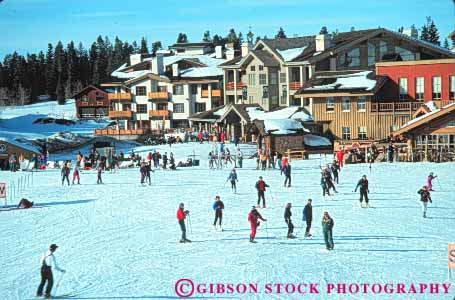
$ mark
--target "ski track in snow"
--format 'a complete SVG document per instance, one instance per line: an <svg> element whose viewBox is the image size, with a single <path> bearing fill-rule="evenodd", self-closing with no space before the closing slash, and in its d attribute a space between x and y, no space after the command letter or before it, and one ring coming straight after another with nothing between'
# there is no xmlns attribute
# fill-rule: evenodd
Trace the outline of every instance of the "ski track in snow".
<svg viewBox="0 0 455 300"><path fill-rule="evenodd" d="M267 283L290 283L309 282L321 284L351 282L365 283L416 282L444 282L447 278L447 244L454 241L455 210L453 164L411 163L373 164L370 172L367 164L345 166L340 173L339 193L334 195L332 200L324 200L321 194L319 165L332 159L317 156L305 161L293 161L292 188L282 187L284 179L277 170L257 171L255 159L244 159L244 169L238 169L237 194L232 193L227 178L232 165L219 170L207 170L207 155L212 145L189 144L175 146L139 147L140 155L158 149L161 153L173 151L177 159L184 159L194 151L201 156L201 167L180 168L176 171L157 170L152 176L152 186L139 186L139 169L122 169L115 174L103 173L103 185L96 185L96 172L90 171L81 173L81 185L61 186L59 170L50 170L34 174L34 185L20 194L44 208L0 212L2 278L0 299L31 299L35 293L39 280L39 259L51 242L60 246L56 253L60 265L67 271L58 287L57 294L73 294L75 299L132 299L159 299L175 297L174 284L180 278L191 278L194 282L213 283L258 283L260 287ZM260 210L268 222L261 222L257 236L258 244L249 244L247 214L257 200L254 184L260 174L271 187L265 194L269 208ZM418 189L424 184L430 170L439 175L433 185L437 192L432 192L433 204L429 205L427 220L421 217ZM180 230L174 214L181 201L190 210L191 228L187 222L187 229L191 244L179 244ZM326 209L335 221L334 233L335 251L326 252L322 235L321 218ZM371 209L358 209L358 193L352 192L363 173L369 177ZM313 199L313 239L303 239L302 211L309 197ZM223 232L214 232L212 201L219 194L226 207L223 216ZM296 240L285 240L287 228L283 218L284 204L291 201ZM0 181L8 183L18 178L20 173L0 172ZM259 294L253 299L284 299L300 297ZM54 272L54 288L62 274ZM327 295L322 294L311 299L326 299ZM366 298L361 295L350 295L352 299ZM247 299L245 295L229 295Z"/></svg>

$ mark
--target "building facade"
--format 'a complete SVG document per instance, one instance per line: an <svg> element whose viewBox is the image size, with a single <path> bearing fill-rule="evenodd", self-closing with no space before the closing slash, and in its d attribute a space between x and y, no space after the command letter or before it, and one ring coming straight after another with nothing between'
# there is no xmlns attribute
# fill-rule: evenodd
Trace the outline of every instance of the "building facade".
<svg viewBox="0 0 455 300"><path fill-rule="evenodd" d="M91 85L86 87L82 90L76 94L71 97L75 99L77 117L83 119L101 118L108 117L109 111L109 103L108 94L105 90Z"/></svg>

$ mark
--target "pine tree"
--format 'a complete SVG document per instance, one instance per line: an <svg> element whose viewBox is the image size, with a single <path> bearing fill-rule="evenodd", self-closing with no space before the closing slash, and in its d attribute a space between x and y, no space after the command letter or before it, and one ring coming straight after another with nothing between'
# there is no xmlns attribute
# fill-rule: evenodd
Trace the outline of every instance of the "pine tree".
<svg viewBox="0 0 455 300"><path fill-rule="evenodd" d="M161 41L156 41L152 43L152 52L155 53L159 50L163 49L162 48L162 44Z"/></svg>
<svg viewBox="0 0 455 300"><path fill-rule="evenodd" d="M322 26L320 30L319 34L324 34L324 35L328 34L328 30L326 26Z"/></svg>
<svg viewBox="0 0 455 300"><path fill-rule="evenodd" d="M449 49L449 44L447 38L445 38L443 45L444 48Z"/></svg>
<svg viewBox="0 0 455 300"><path fill-rule="evenodd" d="M423 25L421 29L420 40L427 41L429 40L428 29L429 28L425 25Z"/></svg>
<svg viewBox="0 0 455 300"><path fill-rule="evenodd" d="M210 31L208 30L204 32L203 39L204 42L212 42L212 37L211 39Z"/></svg>
<svg viewBox="0 0 455 300"><path fill-rule="evenodd" d="M134 51L130 54L139 54L140 52L139 53L139 48L136 41L133 41L131 45L133 50Z"/></svg>
<svg viewBox="0 0 455 300"><path fill-rule="evenodd" d="M65 98L63 84L61 79L62 75L60 72L58 75L56 91L56 95L58 103L58 104L62 105L65 104Z"/></svg>
<svg viewBox="0 0 455 300"><path fill-rule="evenodd" d="M432 21L430 17L431 22L429 23L428 30L428 41L436 45L440 45L439 34L438 30L433 20Z"/></svg>
<svg viewBox="0 0 455 300"><path fill-rule="evenodd" d="M56 85L56 75L54 65L55 65L54 60L54 52L53 47L51 43L50 44L49 42L48 47L46 54L46 69L45 73L46 83L46 92L52 100L54 98Z"/></svg>
<svg viewBox="0 0 455 300"><path fill-rule="evenodd" d="M77 53L78 62L77 71L76 70L77 76L76 81L80 82L84 85L85 85L89 84L91 76L91 72L89 58L88 54L84 47L82 43L80 42L78 46ZM76 91L80 91L77 88Z"/></svg>
<svg viewBox="0 0 455 300"><path fill-rule="evenodd" d="M141 41L140 52L142 54L147 54L149 53L147 43L147 39L146 41L145 37L142 37Z"/></svg>
<svg viewBox="0 0 455 300"><path fill-rule="evenodd" d="M179 33L177 39L176 43L188 43L188 39L186 34L184 33Z"/></svg>
<svg viewBox="0 0 455 300"><path fill-rule="evenodd" d="M95 85L99 85L100 81L100 78L98 66L98 61L97 44L94 42L91 46L89 53L90 71L90 82Z"/></svg>
<svg viewBox="0 0 455 300"><path fill-rule="evenodd" d="M286 38L286 36L285 32L282 27L280 27L276 35L275 34L275 38L281 39Z"/></svg>
<svg viewBox="0 0 455 300"><path fill-rule="evenodd" d="M404 27L402 26L398 28L397 32L402 33L403 33L404 29Z"/></svg>
<svg viewBox="0 0 455 300"><path fill-rule="evenodd" d="M257 36L255 42L256 45L261 39L261 37L259 36Z"/></svg>
<svg viewBox="0 0 455 300"><path fill-rule="evenodd" d="M66 54L66 68L67 74L66 79L69 90L69 93L65 93L65 99L66 98L68 98L72 95L73 91L73 85L76 79L77 75L77 55L73 41L72 41L67 45ZM70 96L66 97L68 94Z"/></svg>
<svg viewBox="0 0 455 300"><path fill-rule="evenodd" d="M251 31L251 27L250 27L248 32L247 35L247 41L251 47L253 45L254 35L255 34Z"/></svg>
<svg viewBox="0 0 455 300"><path fill-rule="evenodd" d="M226 42L229 43L233 43L234 45L234 49L238 43L238 37L234 29L232 27L229 31L228 35L226 37Z"/></svg>
<svg viewBox="0 0 455 300"><path fill-rule="evenodd" d="M213 41L212 41L215 47L216 46L224 45L224 41L223 38L222 38L217 34L216 33L213 37Z"/></svg>

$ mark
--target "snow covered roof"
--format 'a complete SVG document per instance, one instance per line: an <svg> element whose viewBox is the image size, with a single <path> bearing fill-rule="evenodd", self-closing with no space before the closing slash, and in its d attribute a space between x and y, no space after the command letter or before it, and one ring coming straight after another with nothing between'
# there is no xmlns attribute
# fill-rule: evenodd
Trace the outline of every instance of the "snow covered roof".
<svg viewBox="0 0 455 300"><path fill-rule="evenodd" d="M249 115L251 121L255 120L280 119L291 119L305 121L311 121L313 120L312 116L304 111L301 107L297 106L291 106L273 111L267 112L258 107L247 107L246 110Z"/></svg>
<svg viewBox="0 0 455 300"><path fill-rule="evenodd" d="M208 77L223 76L223 72L219 67L215 66L211 66L209 67L191 68L183 70L180 71L180 76L184 78L201 78Z"/></svg>
<svg viewBox="0 0 455 300"><path fill-rule="evenodd" d="M373 89L376 84L376 80L370 79L366 77L373 72L371 71L364 71L360 72L346 75L328 76L322 76L317 78L324 79L336 79L333 83L317 85L304 89L305 91L312 90L344 89L362 88L368 91Z"/></svg>
<svg viewBox="0 0 455 300"><path fill-rule="evenodd" d="M302 124L298 121L291 119L265 119L264 122L264 131L266 132L270 132L275 135L282 134L291 134L296 132L297 131L303 130L307 132L309 132L309 130L304 128Z"/></svg>
<svg viewBox="0 0 455 300"><path fill-rule="evenodd" d="M147 74L152 73L150 70L143 70L128 72L122 72L121 70L126 68L127 67L127 63L125 63L111 73L111 76L114 77L122 79L131 79L135 78L140 77Z"/></svg>
<svg viewBox="0 0 455 300"><path fill-rule="evenodd" d="M285 62L287 62L291 61L303 53L303 51L308 47L306 46L303 47L293 48L285 50L278 50L277 48L277 51L281 56Z"/></svg>
<svg viewBox="0 0 455 300"><path fill-rule="evenodd" d="M304 141L305 145L312 147L329 146L333 145L332 144L329 139L328 139L324 137L311 134L305 134L304 137Z"/></svg>
<svg viewBox="0 0 455 300"><path fill-rule="evenodd" d="M16 139L4 137L0 137L0 142L2 141L23 149L36 153L40 153L40 151L37 147L27 144L14 140Z"/></svg>

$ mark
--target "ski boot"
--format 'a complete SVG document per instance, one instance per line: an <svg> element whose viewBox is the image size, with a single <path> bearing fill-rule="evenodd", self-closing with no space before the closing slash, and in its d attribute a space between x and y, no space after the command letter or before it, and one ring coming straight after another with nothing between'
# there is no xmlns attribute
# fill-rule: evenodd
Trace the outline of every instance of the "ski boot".
<svg viewBox="0 0 455 300"><path fill-rule="evenodd" d="M223 232L224 230L220 224L219 229L219 231Z"/></svg>
<svg viewBox="0 0 455 300"><path fill-rule="evenodd" d="M257 206L256 204L256 208L260 208L262 207L258 204Z"/></svg>
<svg viewBox="0 0 455 300"><path fill-rule="evenodd" d="M188 239L184 239L186 240L183 242L187 243L191 243L192 241Z"/></svg>
<svg viewBox="0 0 455 300"><path fill-rule="evenodd" d="M370 207L368 203L366 203L366 208L369 208Z"/></svg>
<svg viewBox="0 0 455 300"><path fill-rule="evenodd" d="M286 237L289 239L294 239L297 237L295 236L291 234L290 234Z"/></svg>
<svg viewBox="0 0 455 300"><path fill-rule="evenodd" d="M252 238L250 238L250 243L258 243Z"/></svg>
<svg viewBox="0 0 455 300"><path fill-rule="evenodd" d="M359 208L362 208L362 202L359 202Z"/></svg>
<svg viewBox="0 0 455 300"><path fill-rule="evenodd" d="M266 205L263 205L263 208L266 208Z"/></svg>
<svg viewBox="0 0 455 300"><path fill-rule="evenodd" d="M423 212L423 218L426 218L426 212Z"/></svg>

